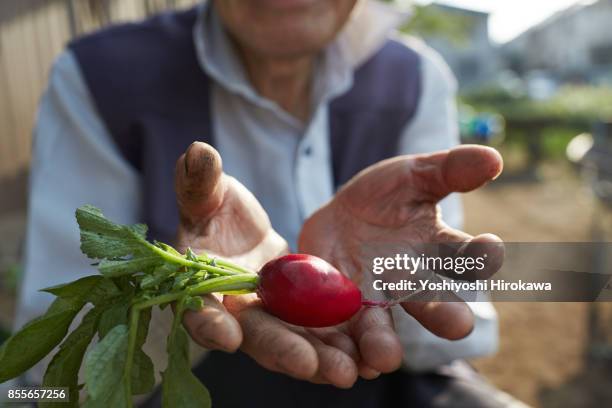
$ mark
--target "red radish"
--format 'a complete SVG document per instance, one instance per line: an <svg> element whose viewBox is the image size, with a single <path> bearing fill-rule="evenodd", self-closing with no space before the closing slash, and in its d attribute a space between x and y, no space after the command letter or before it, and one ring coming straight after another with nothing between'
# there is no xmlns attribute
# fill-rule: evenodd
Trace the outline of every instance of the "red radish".
<svg viewBox="0 0 612 408"><path fill-rule="evenodd" d="M317 257L303 254L291 254L273 260L264 265L260 272L260 280L258 288L258 295L262 300L267 311L285 321L296 325L308 327L323 327L336 325L349 319L360 309L362 300L360 290L355 284L327 262Z"/></svg>

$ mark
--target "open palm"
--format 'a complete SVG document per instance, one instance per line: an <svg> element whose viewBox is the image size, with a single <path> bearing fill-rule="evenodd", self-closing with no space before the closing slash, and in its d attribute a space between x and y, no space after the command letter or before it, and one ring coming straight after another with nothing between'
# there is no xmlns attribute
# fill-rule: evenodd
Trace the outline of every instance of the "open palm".
<svg viewBox="0 0 612 408"><path fill-rule="evenodd" d="M447 226L441 219L437 203L451 192L467 192L477 188L499 175L502 168L502 159L495 150L480 146L463 146L451 150L424 155L402 156L383 161L367 168L348 182L330 202L310 217L305 224L299 240L299 251L323 257L357 282L361 282L366 293L369 289L363 286L369 281L363 272L371 269L371 256L393 256L396 252L408 249L420 244L433 244L439 248L446 244L461 244L462 253L481 250L485 244L494 255L483 274L476 278L482 278L496 271L503 254L503 246L497 236L485 234L475 237ZM402 302L403 308L436 335L451 339L463 338L473 329L473 317L467 305L459 302Z"/></svg>

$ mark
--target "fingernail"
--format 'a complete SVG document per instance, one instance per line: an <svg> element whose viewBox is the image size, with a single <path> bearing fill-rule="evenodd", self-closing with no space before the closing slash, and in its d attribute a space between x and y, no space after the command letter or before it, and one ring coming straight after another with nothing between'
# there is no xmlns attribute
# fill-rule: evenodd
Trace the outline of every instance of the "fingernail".
<svg viewBox="0 0 612 408"><path fill-rule="evenodd" d="M190 153L193 147L196 143L198 143L199 142L195 141L190 144L185 153L184 165L185 169L185 172L188 176L189 172L189 169Z"/></svg>
<svg viewBox="0 0 612 408"><path fill-rule="evenodd" d="M380 371L374 370L372 368L372 370L368 372L361 375L359 376L362 378L366 380L373 380L379 377L380 377L381 373Z"/></svg>
<svg viewBox="0 0 612 408"><path fill-rule="evenodd" d="M200 345L206 349L223 351L226 352L230 353L235 351L228 348L224 345L218 342L211 338L200 338L199 341Z"/></svg>

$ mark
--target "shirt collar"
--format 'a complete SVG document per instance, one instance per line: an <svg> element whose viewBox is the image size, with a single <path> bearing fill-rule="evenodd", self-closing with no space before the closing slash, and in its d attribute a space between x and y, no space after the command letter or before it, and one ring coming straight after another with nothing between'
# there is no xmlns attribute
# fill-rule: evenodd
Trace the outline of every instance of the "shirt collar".
<svg viewBox="0 0 612 408"><path fill-rule="evenodd" d="M334 41L323 50L317 66L316 79L313 85L313 101L314 107L343 93L352 86L353 71L382 47L390 33L409 18L410 12L378 1L370 0L359 0L347 22ZM289 119L290 115L285 112L275 103L259 95L251 85L240 61L221 23L220 19L208 0L201 4L193 34L198 60L204 71L220 85L229 91L238 94L259 106L273 110Z"/></svg>

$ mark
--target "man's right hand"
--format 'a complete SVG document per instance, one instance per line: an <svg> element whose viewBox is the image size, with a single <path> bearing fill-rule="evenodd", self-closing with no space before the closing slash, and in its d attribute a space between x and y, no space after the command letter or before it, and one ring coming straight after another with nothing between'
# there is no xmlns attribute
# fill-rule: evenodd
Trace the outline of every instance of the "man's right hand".
<svg viewBox="0 0 612 408"><path fill-rule="evenodd" d="M175 187L180 216L180 223L177 236L176 248L183 253L189 248L198 253L204 252L212 256L219 256L256 271L269 260L288 252L288 246L284 239L273 230L267 215L254 196L237 180L223 173L221 159L216 150L206 143L194 142L178 160L175 169ZM242 343L243 333L238 321L228 312L223 304L223 295L209 295L204 297L205 307L199 312L187 311L184 318L184 324L194 340L204 347L234 352Z"/></svg>
<svg viewBox="0 0 612 408"><path fill-rule="evenodd" d="M398 357L389 362L383 357L364 363L354 339L374 330L378 331L379 323L374 309L367 310L356 324L324 329L308 329L287 324L266 312L255 294L235 296L205 296L205 307L199 312L187 311L184 317L184 324L193 339L206 348L232 352L240 348L265 368L286 374L299 379L345 387L351 387L360 373L365 378L373 378L380 373L397 369ZM197 253L204 251L211 255L217 255L254 270L259 270L267 261L288 252L287 244L272 228L267 214L252 194L239 182L223 173L220 155L209 145L197 142L190 146L184 155L178 160L176 168L176 191L181 219L177 239L177 249L184 251L189 247ZM395 354L399 353L399 342L394 342Z"/></svg>

